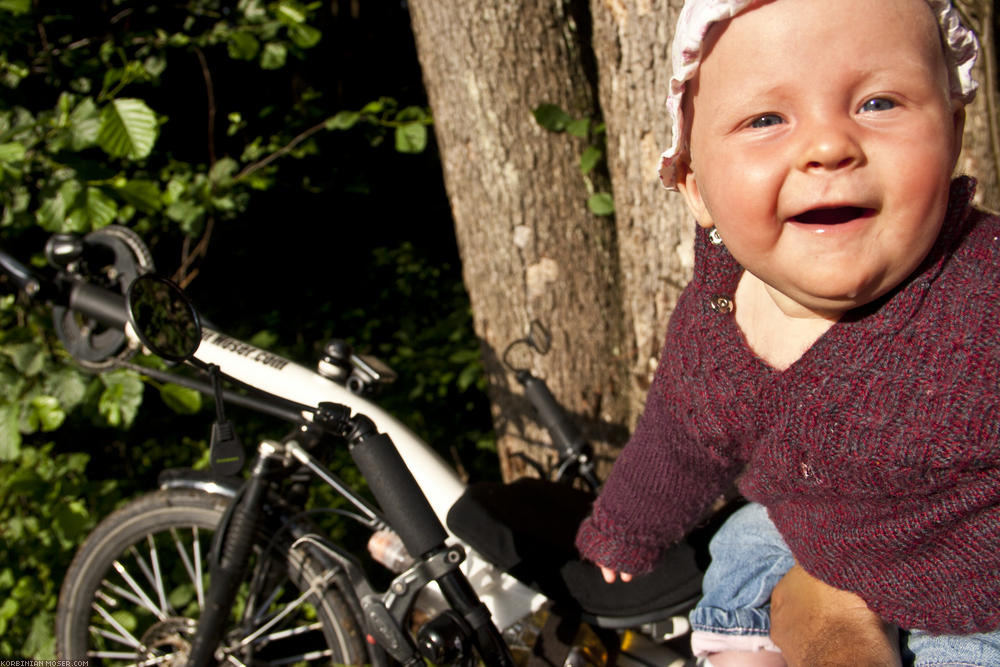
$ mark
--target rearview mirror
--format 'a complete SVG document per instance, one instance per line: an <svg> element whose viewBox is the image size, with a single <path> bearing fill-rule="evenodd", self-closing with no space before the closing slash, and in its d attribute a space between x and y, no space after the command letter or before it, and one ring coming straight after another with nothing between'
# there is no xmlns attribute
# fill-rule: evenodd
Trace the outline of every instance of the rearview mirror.
<svg viewBox="0 0 1000 667"><path fill-rule="evenodd" d="M184 361L191 358L201 343L201 326L197 312L181 288L168 279L148 272L136 278L128 288L126 299L129 321L142 344L155 354L169 361Z"/></svg>

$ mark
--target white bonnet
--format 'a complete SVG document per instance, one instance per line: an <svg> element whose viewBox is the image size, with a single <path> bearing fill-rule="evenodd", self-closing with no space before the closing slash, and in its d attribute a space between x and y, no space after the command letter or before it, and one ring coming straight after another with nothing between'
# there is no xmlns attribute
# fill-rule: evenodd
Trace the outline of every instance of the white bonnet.
<svg viewBox="0 0 1000 667"><path fill-rule="evenodd" d="M667 189L676 190L674 163L685 147L687 138L683 136L685 128L682 102L687 82L697 74L703 54L703 41L712 25L736 16L746 9L763 2L763 0L686 0L678 18L672 46L672 62L673 70L666 105L672 124L672 144L662 155L659 170L660 180ZM962 24L958 13L949 0L925 0L937 16L948 61L952 97L966 105L974 99L978 85L972 77L972 69L979 52L979 44L973 32Z"/></svg>

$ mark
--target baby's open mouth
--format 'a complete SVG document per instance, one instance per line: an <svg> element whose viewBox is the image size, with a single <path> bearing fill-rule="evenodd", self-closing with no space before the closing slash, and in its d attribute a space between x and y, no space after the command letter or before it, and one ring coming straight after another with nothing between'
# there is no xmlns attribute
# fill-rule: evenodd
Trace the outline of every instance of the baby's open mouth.
<svg viewBox="0 0 1000 667"><path fill-rule="evenodd" d="M874 214L874 209L849 206L821 208L806 211L792 218L792 220L803 224L826 225L837 225Z"/></svg>

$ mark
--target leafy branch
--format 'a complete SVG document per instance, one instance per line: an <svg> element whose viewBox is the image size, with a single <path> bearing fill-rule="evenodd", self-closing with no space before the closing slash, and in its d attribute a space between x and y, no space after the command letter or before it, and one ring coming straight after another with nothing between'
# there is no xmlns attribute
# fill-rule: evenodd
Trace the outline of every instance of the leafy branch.
<svg viewBox="0 0 1000 667"><path fill-rule="evenodd" d="M551 103L543 103L533 110L534 119L542 127L554 133L564 133L585 140L587 144L580 156L578 166L587 188L589 195L587 203L589 210L596 215L606 216L614 214L614 204L612 194L605 192L597 192L592 175L596 169L606 165L606 125L602 122L596 121L588 117L574 118L559 106Z"/></svg>

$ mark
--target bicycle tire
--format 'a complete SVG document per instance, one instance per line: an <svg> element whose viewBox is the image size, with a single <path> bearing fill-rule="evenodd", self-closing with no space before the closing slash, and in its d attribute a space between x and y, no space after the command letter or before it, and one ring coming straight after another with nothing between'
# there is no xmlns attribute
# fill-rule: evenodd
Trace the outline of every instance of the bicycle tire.
<svg viewBox="0 0 1000 667"><path fill-rule="evenodd" d="M211 538L231 499L227 497L189 489L173 489L154 492L135 500L103 520L81 546L69 568L60 593L56 623L57 652L62 660L88 659L90 665L183 665L207 586ZM251 565L220 646L239 664L267 665L331 663L355 665L369 662L360 625L345 595L331 579L331 570L323 566L323 559L309 549L291 548L291 538L276 526L260 526ZM274 621L285 610L287 615Z"/></svg>

